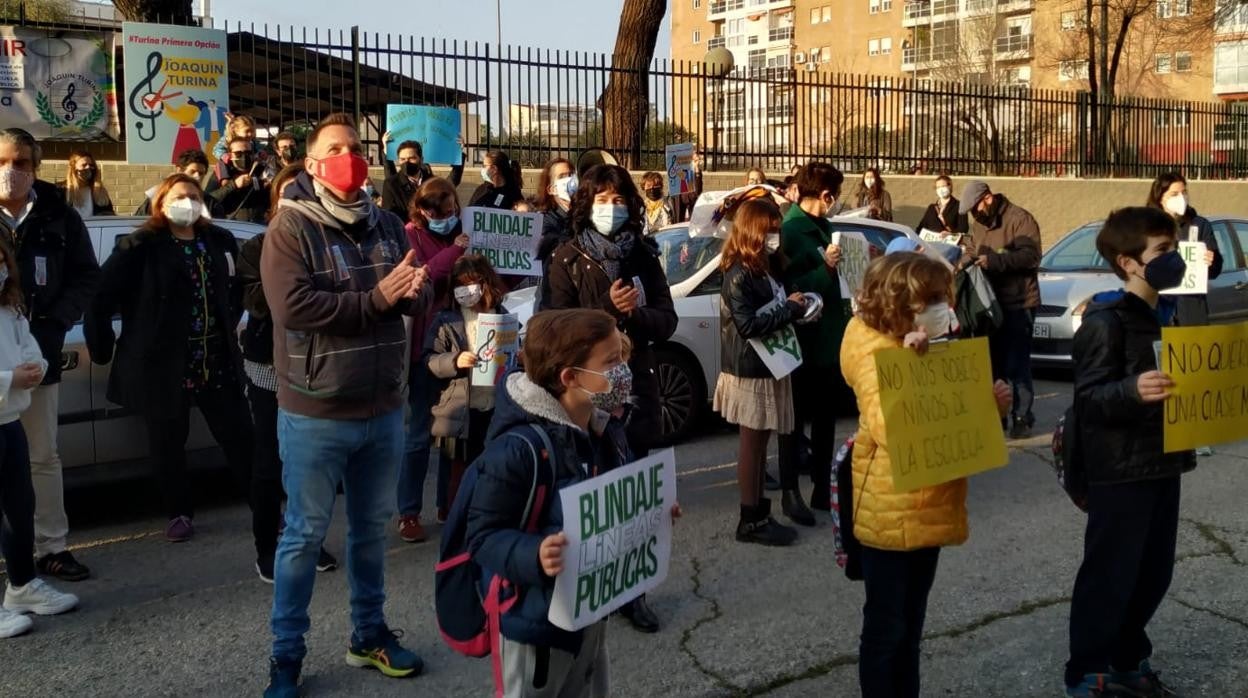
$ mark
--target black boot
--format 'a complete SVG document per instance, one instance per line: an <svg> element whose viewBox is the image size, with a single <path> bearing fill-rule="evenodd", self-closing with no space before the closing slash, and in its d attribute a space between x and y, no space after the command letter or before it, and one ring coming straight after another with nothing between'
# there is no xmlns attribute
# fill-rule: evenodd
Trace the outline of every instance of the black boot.
<svg viewBox="0 0 1248 698"><path fill-rule="evenodd" d="M741 516L736 535L737 542L754 543L770 546L789 546L797 539L797 530L780 524L770 517L770 500L762 499L757 507L741 506Z"/></svg>
<svg viewBox="0 0 1248 698"><path fill-rule="evenodd" d="M764 468L764 487L766 491L776 491L781 489L781 483L768 472Z"/></svg>
<svg viewBox="0 0 1248 698"><path fill-rule="evenodd" d="M660 624L657 615L649 606L643 593L643 595L626 604L619 609L620 615L627 619L636 630L643 633L657 633L660 628Z"/></svg>
<svg viewBox="0 0 1248 698"><path fill-rule="evenodd" d="M782 493L782 509L785 515L797 524L810 527L815 526L816 520L814 515L804 502L800 490L786 490Z"/></svg>

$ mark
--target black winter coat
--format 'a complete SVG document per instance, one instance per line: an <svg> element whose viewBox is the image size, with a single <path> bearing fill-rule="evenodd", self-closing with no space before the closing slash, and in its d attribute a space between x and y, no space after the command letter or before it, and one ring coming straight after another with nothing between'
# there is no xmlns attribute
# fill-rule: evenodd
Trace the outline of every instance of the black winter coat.
<svg viewBox="0 0 1248 698"><path fill-rule="evenodd" d="M386 177L382 187L382 207L396 214L405 223L410 220L408 207L412 197L421 184L436 176L429 164L422 161L420 168L420 182L413 183L404 172L400 172L393 161L386 159L385 164ZM462 181L464 165L452 166L448 179L457 188Z"/></svg>
<svg viewBox="0 0 1248 698"><path fill-rule="evenodd" d="M241 174L225 163L218 162L205 187L206 201L210 208L214 217L259 223L263 223L270 207L269 187L261 182L260 177L256 176L250 186L241 189L235 186L234 179Z"/></svg>
<svg viewBox="0 0 1248 698"><path fill-rule="evenodd" d="M169 232L141 228L118 241L103 269L103 282L88 312L84 329L93 362L102 364L113 361L106 395L110 401L142 413L168 414L184 405L183 385L186 369L192 284L179 248ZM243 380L241 358L235 329L241 317L241 287L234 272L240 250L231 232L210 224L202 229L212 266L209 293L228 363L225 388L240 392ZM121 335L115 339L112 318L119 311L121 315Z"/></svg>
<svg viewBox="0 0 1248 698"><path fill-rule="evenodd" d="M634 451L644 452L658 432L661 405L654 346L669 339L675 331L678 321L666 277L660 262L657 244L653 240L639 236L629 256L621 261L619 278L630 285L634 275L641 280L647 304L626 317L620 314L610 299L611 282L602 266L589 255L575 238L558 248L544 270L543 282L544 292L540 302L540 310L583 308L603 310L615 317L619 328L632 340L633 352L629 364L633 374L633 390L637 405L628 428Z"/></svg>
<svg viewBox="0 0 1248 698"><path fill-rule="evenodd" d="M1214 260L1207 271L1209 280L1215 279L1221 274L1224 264L1224 259L1219 249L1212 223L1198 214L1195 209L1189 207L1187 214L1179 221L1178 240L1189 241L1190 227L1197 227L1197 241L1204 243L1207 249L1214 253ZM1206 295L1177 295L1177 306L1176 323L1182 326L1197 326L1209 324L1208 300Z"/></svg>
<svg viewBox="0 0 1248 698"><path fill-rule="evenodd" d="M48 364L43 385L59 383L61 378L61 357L66 332L81 319L100 283L100 270L89 234L79 214L65 203L54 184L37 180L34 184L36 199L31 211L14 232L0 221L0 230L6 234L16 251L24 303L30 322L31 330Z"/></svg>
<svg viewBox="0 0 1248 698"><path fill-rule="evenodd" d="M720 322L721 340L721 372L742 378L774 378L772 374L748 340L767 336L789 325L804 314L804 309L800 304L788 300L765 314L758 312L777 298L768 276L758 275L738 263L725 272L721 289Z"/></svg>
<svg viewBox="0 0 1248 698"><path fill-rule="evenodd" d="M955 197L951 197L947 203L943 211L945 217L948 221L948 225L941 217L941 213L938 209L939 203L929 204L915 232L920 232L924 229L939 233L949 230L953 233L968 234L970 230L968 214L958 214L959 206L959 200Z"/></svg>
<svg viewBox="0 0 1248 698"><path fill-rule="evenodd" d="M497 187L491 183L485 182L476 189L470 199L469 206L508 210L512 210L515 204L523 199L523 195L518 187L509 188L505 185L501 187Z"/></svg>
<svg viewBox="0 0 1248 698"><path fill-rule="evenodd" d="M1137 385L1138 375L1157 368L1153 342L1161 340L1161 325L1153 308L1134 294L1124 293L1117 297L1093 303L1085 313L1081 327L1076 333L1073 344L1075 407L1089 484L1112 484L1172 477L1195 468L1195 457L1191 451L1171 454L1163 453L1163 403L1146 404L1140 401Z"/></svg>
<svg viewBox="0 0 1248 698"><path fill-rule="evenodd" d="M269 365L273 364L273 322L264 292L260 274L260 263L265 233L261 233L243 243L239 251L237 270L237 282L241 289L241 301L243 309L247 311L248 320L241 337L243 356L250 361Z"/></svg>

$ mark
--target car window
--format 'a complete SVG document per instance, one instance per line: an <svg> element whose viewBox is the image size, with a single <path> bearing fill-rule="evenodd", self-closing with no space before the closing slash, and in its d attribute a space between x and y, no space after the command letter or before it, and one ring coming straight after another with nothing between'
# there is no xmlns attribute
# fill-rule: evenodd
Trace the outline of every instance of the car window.
<svg viewBox="0 0 1248 698"><path fill-rule="evenodd" d="M1045 271L1065 272L1084 271L1109 271L1109 266L1096 249L1096 237L1102 223L1098 222L1086 225L1070 233L1057 242L1041 259L1041 269Z"/></svg>
<svg viewBox="0 0 1248 698"><path fill-rule="evenodd" d="M1223 271L1234 271L1244 268L1244 263L1242 251L1248 248L1248 221L1234 220L1226 222L1234 231L1238 246L1233 243L1224 225L1215 224L1215 231L1219 248L1223 258Z"/></svg>
<svg viewBox="0 0 1248 698"><path fill-rule="evenodd" d="M690 296L707 295L718 295L722 289L723 273L718 268L709 275L689 294Z"/></svg>
<svg viewBox="0 0 1248 698"><path fill-rule="evenodd" d="M669 285L674 285L684 282L713 261L719 253L724 243L723 239L711 236L690 237L687 228L678 228L661 232L654 238L659 247L661 261ZM714 289L718 291L718 282Z"/></svg>

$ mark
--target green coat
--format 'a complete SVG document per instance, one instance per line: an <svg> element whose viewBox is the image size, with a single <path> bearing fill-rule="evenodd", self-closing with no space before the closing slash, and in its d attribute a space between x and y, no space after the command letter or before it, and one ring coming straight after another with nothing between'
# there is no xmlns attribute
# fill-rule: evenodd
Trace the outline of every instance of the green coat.
<svg viewBox="0 0 1248 698"><path fill-rule="evenodd" d="M824 301L824 312L816 323L796 326L805 365L823 369L836 369L839 365L840 345L851 313L848 300L841 297L839 276L836 271L827 267L822 250L830 243L831 225L826 219L813 217L807 214L796 205L792 205L782 222L782 249L788 261L784 274L784 284L787 289L820 294Z"/></svg>

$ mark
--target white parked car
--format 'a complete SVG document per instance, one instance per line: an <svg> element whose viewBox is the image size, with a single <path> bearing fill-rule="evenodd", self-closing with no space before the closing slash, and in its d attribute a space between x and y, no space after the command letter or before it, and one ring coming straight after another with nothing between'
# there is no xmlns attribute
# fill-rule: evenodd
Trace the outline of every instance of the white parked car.
<svg viewBox="0 0 1248 698"><path fill-rule="evenodd" d="M661 442L667 444L685 439L709 410L709 402L720 368L720 292L722 277L719 267L723 239L709 236L690 237L687 224L666 227L655 236L678 318L677 330L669 340L658 344L655 349L661 401ZM892 239L903 236L916 237L912 229L899 224L854 217L834 219L836 230L860 232L882 253ZM519 316L522 329L532 314L535 288L527 288L511 293L504 302L505 308Z"/></svg>

